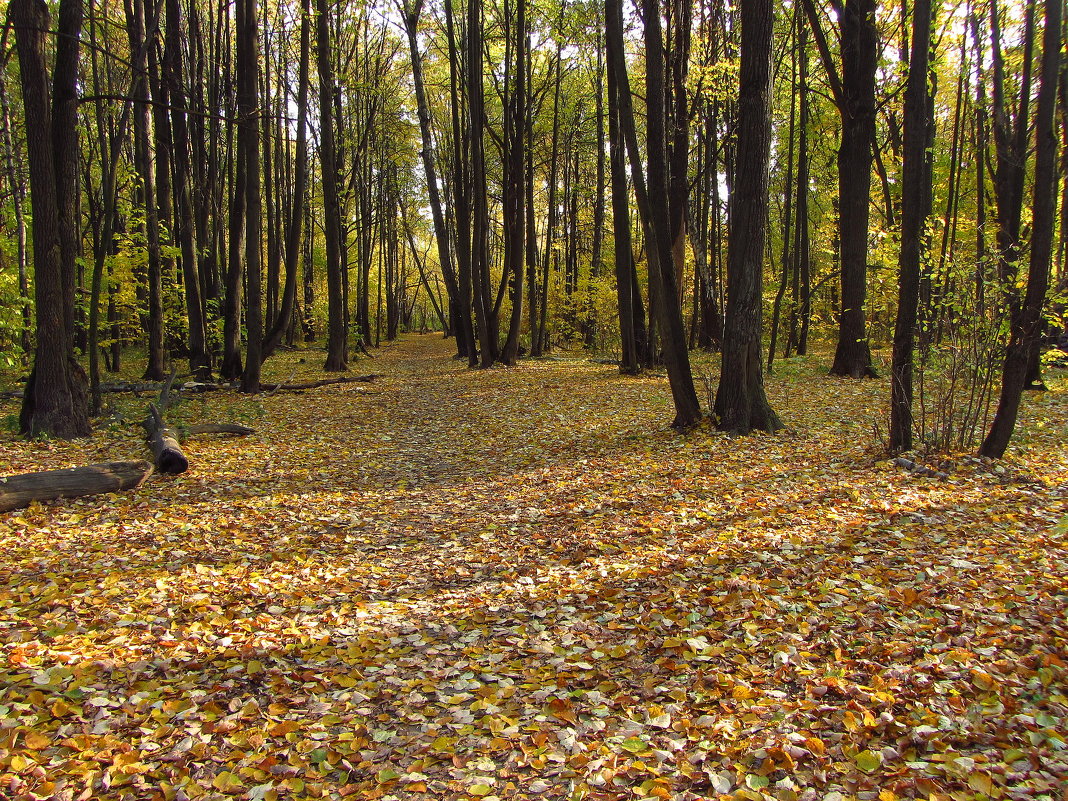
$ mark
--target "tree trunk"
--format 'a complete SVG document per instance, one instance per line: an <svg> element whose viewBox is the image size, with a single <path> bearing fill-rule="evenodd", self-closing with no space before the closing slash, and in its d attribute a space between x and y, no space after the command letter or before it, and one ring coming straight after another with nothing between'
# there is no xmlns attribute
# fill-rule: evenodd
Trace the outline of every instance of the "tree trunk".
<svg viewBox="0 0 1068 801"><path fill-rule="evenodd" d="M417 38L418 22L422 0L416 0L411 7L402 8L402 15L408 39L416 97L418 118L422 144L421 155L427 186L439 262L451 307L458 303L459 293L450 244L450 235L443 212L434 157L434 142L431 127L431 114L426 95L421 56ZM468 344L464 339L467 335L467 329L460 325L455 327L459 355L466 355ZM442 314L443 325L447 321Z"/></svg>
<svg viewBox="0 0 1068 801"><path fill-rule="evenodd" d="M1054 127L1054 113L1059 75L1061 20L1063 0L1046 0L1042 63L1036 113L1036 138L1030 263L1026 290L1021 309L1014 317L1004 363L1000 399L991 428L980 449L981 455L998 458L1003 456L1013 433L1032 355L1038 348L1045 294L1048 288L1055 218L1055 196L1057 139Z"/></svg>
<svg viewBox="0 0 1068 801"><path fill-rule="evenodd" d="M526 0L515 0L518 6L515 22L515 75L506 133L507 151L506 157L507 165L505 196L505 230L506 239L505 272L511 274L511 309L507 339L501 354L501 362L510 365L515 364L518 355L520 330L523 314L525 260L525 166L527 155L524 147L527 98L527 55L530 44L526 29Z"/></svg>
<svg viewBox="0 0 1068 801"><path fill-rule="evenodd" d="M741 53L736 166L728 245L728 287L720 382L716 393L715 410L718 429L746 435L755 429L772 432L783 426L768 403L763 386L762 331L762 274L768 210L768 179L771 132L771 71L774 10L772 0L749 0L741 8Z"/></svg>
<svg viewBox="0 0 1068 801"><path fill-rule="evenodd" d="M244 158L246 202L246 257L247 294L246 315L247 343L245 369L241 377L241 391L246 392L258 392L262 359L263 321L262 296L262 217L259 88L259 49L257 0L237 0L238 13L237 50L239 136L238 159Z"/></svg>
<svg viewBox="0 0 1068 801"><path fill-rule="evenodd" d="M923 186L930 173L925 169L929 126L933 124L928 103L928 77L932 19L930 0L915 0L913 8L913 34L905 100L903 180L901 206L901 246L899 260L899 285L898 308L894 338L891 389L890 449L895 452L910 450L913 442L913 359L921 278L921 269L926 241L925 231L927 214L926 198L930 196L930 186Z"/></svg>
<svg viewBox="0 0 1068 801"><path fill-rule="evenodd" d="M189 362L191 372L200 380L210 379L211 366L207 350L206 327L200 288L198 252L193 221L194 211L188 177L192 175L190 155L181 49L180 11L178 0L166 0L166 46L164 62L171 107L171 120L173 133L174 191L181 249L182 272L188 319Z"/></svg>
<svg viewBox="0 0 1068 801"><path fill-rule="evenodd" d="M835 68L813 1L804 0L813 33L829 79L841 120L841 140L837 158L839 185L838 202L839 222L837 235L840 249L841 299L838 340L831 374L859 378L876 376L872 365L865 318L870 190L875 130L875 84L878 55L878 37L875 0L847 0L839 12L841 52L841 78Z"/></svg>
<svg viewBox="0 0 1068 801"><path fill-rule="evenodd" d="M658 0L644 0L646 56L648 193L639 193L639 206L646 206L646 229L650 290L660 326L664 357L676 413L672 426L686 429L701 420L700 406L694 387L688 355L686 333L682 315L675 262L670 205L658 200L670 197L671 177L667 146L668 96L665 83L666 61ZM638 174L642 168L636 139L628 129L634 120L624 112L622 116L630 152L632 171Z"/></svg>
<svg viewBox="0 0 1068 801"><path fill-rule="evenodd" d="M299 67L298 72L297 117L296 148L292 202L285 234L285 280L278 314L264 339L261 356L265 361L276 349L290 326L296 304L296 294L304 210L307 194L308 160L307 129L308 103L310 76L310 37L311 15L310 0L302 0Z"/></svg>
<svg viewBox="0 0 1068 801"><path fill-rule="evenodd" d="M324 369L337 372L348 370L347 333L342 283L340 202L338 188L338 164L334 138L333 95L335 91L329 21L329 3L325 0L316 0L317 58L320 93L320 146L322 179L325 213L324 223L326 246L326 261L328 292L328 352Z"/></svg>
<svg viewBox="0 0 1068 801"><path fill-rule="evenodd" d="M166 357L164 349L164 321L162 271L156 180L156 161L151 135L152 125L149 84L147 75L149 42L146 38L147 21L144 0L126 0L127 29L133 68L133 81L132 92L136 105L133 112L135 166L141 178L144 207L144 231L147 255L148 309L147 365L142 377L146 380L162 380L166 374ZM157 21L153 18L153 31Z"/></svg>
<svg viewBox="0 0 1068 801"><path fill-rule="evenodd" d="M33 370L25 390L19 428L24 434L73 438L90 434L83 372L73 359L72 339L73 331L73 265L63 265L66 254L61 245L60 214L73 211L69 202L60 204L59 197L69 190L59 185L59 180L75 180L69 162L77 163L75 118L66 111L53 117L47 80L45 37L50 28L47 7L32 0L12 0L8 10L15 32L20 68L25 119L35 121L26 128L33 230L37 343ZM82 9L80 0L63 0L60 6L60 29L65 48L73 47L73 56L66 48L63 58L57 58L54 78L56 102L76 102L77 55ZM62 154L54 147L57 140L68 143L70 150ZM58 137L52 129L60 124L73 126ZM77 219L64 222L63 231L77 226Z"/></svg>

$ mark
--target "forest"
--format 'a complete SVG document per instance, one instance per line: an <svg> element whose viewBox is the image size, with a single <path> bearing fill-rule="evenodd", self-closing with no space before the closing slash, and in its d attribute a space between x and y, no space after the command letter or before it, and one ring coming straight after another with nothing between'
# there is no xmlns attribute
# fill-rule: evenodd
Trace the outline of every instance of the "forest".
<svg viewBox="0 0 1068 801"><path fill-rule="evenodd" d="M1068 29L1063 0L743 0L233 0L6 0L0 87L0 799L477 799L841 801L1064 799L1068 777Z"/></svg>

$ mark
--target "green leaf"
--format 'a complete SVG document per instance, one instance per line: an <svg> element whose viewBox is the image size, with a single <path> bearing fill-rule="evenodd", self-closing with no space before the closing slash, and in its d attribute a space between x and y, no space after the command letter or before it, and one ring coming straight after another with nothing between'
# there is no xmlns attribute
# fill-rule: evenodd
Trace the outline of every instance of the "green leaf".
<svg viewBox="0 0 1068 801"><path fill-rule="evenodd" d="M637 737L629 737L621 743L621 747L628 752L635 754L641 753L648 750L649 746L645 741Z"/></svg>
<svg viewBox="0 0 1068 801"><path fill-rule="evenodd" d="M854 756L854 760L858 768L866 773L871 773L878 769L882 763L882 755L869 750L865 750L858 753Z"/></svg>

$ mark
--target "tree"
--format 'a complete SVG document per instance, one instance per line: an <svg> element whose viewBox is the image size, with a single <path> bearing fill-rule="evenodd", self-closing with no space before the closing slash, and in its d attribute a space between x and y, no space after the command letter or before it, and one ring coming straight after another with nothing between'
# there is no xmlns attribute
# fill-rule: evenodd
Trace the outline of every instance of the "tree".
<svg viewBox="0 0 1068 801"><path fill-rule="evenodd" d="M338 185L338 163L335 145L333 112L335 87L329 20L329 5L327 0L316 0L317 57L319 92L321 174L325 212L324 226L326 246L326 264L328 287L328 352L324 369L338 372L347 370L348 352L347 331L342 282L341 218Z"/></svg>
<svg viewBox="0 0 1068 801"><path fill-rule="evenodd" d="M189 370L201 381L210 377L211 363L207 348L206 321L203 307L191 185L192 170L186 102L180 8L178 0L166 0L166 45L164 53L164 69L168 94L171 102L170 115L172 129L175 218L179 235L183 282L188 323Z"/></svg>
<svg viewBox="0 0 1068 801"><path fill-rule="evenodd" d="M676 428L689 428L701 419L700 406L693 383L674 267L669 209L662 199L668 198L669 171L666 134L667 97L665 91L665 61L659 3L655 0L644 0L646 52L648 183L643 172L623 48L622 13L619 0L606 0L607 45L609 69L615 71L620 124L629 157L636 196L648 247L649 276L652 304L660 324L665 359L676 414L672 424ZM659 200L654 204L649 201L652 196Z"/></svg>
<svg viewBox="0 0 1068 801"><path fill-rule="evenodd" d="M741 8L741 57L739 86L737 154L728 243L726 320L722 350L722 368L714 409L718 429L746 435L755 429L772 432L783 426L768 403L763 384L762 331L762 278L769 196L769 154L771 135L771 72L774 7L771 0L748 0Z"/></svg>
<svg viewBox="0 0 1068 801"><path fill-rule="evenodd" d="M875 81L878 56L878 34L875 23L876 0L847 0L838 10L841 50L841 75L836 68L813 0L803 1L841 120L841 137L837 160L839 187L838 203L839 223L838 234L841 270L841 306L837 344L831 374L859 378L876 375L872 365L865 318L870 190L875 130Z"/></svg>
<svg viewBox="0 0 1068 801"><path fill-rule="evenodd" d="M296 305L296 289L304 210L307 195L308 173L308 148L307 139L308 105L310 82L310 30L312 18L310 0L301 0L300 50L298 72L296 148L292 196L285 233L284 253L285 277L280 306L277 316L264 338L261 357L265 360L271 356L290 327Z"/></svg>
<svg viewBox="0 0 1068 801"><path fill-rule="evenodd" d="M894 451L909 450L912 446L913 424L913 360L924 248L926 243L925 228L930 208L930 175L926 168L929 130L932 123L928 101L928 80L931 34L931 0L915 0L913 11L912 42L905 102L903 179L901 209L901 243L899 261L899 283L898 310L894 337L891 389L890 447Z"/></svg>
<svg viewBox="0 0 1068 801"><path fill-rule="evenodd" d="M1029 366L1038 347L1043 308L1048 287L1054 230L1056 223L1056 160L1058 143L1054 125L1057 86L1060 75L1061 26L1063 0L1046 0L1042 61L1035 122L1036 138L1032 218L1032 234L1027 285L1021 308L1012 316L1010 338L1005 354L999 403L989 433L979 449L982 455L998 458L1003 456L1014 430L1023 391L1027 382Z"/></svg>
<svg viewBox="0 0 1068 801"><path fill-rule="evenodd" d="M25 118L35 123L26 127L32 215L37 339L33 369L26 387L20 419L20 430L26 434L73 438L90 434L84 373L73 358L74 294L74 262L77 252L77 79L80 36L83 12L81 0L61 0L51 102L49 98L45 37L50 28L47 5L37 0L13 0L7 10L16 35Z"/></svg>
<svg viewBox="0 0 1068 801"><path fill-rule="evenodd" d="M450 232L447 227L442 207L434 156L430 106L427 99L423 74L422 57L418 47L417 32L422 0L416 0L408 5L401 1L401 12L408 40L417 106L417 112L422 144L421 154L431 211L439 263L445 284L451 310L458 309L459 293L450 244ZM468 329L463 320L452 320L459 356L466 356L473 344L468 339Z"/></svg>
<svg viewBox="0 0 1068 801"><path fill-rule="evenodd" d="M263 324L262 301L262 216L259 99L259 80L258 13L257 0L237 0L237 53L239 129L238 134L238 159L244 161L246 204L245 260L247 280L246 326L248 335L245 369L241 377L241 389L245 392L256 392L259 388L262 357Z"/></svg>

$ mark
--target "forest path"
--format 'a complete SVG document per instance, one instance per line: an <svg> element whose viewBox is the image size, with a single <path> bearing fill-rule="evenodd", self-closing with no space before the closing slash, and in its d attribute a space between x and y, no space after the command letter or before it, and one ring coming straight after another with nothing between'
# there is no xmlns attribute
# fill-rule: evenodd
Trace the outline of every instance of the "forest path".
<svg viewBox="0 0 1068 801"><path fill-rule="evenodd" d="M670 400L662 377L628 378L585 360L524 361L519 367L475 371L452 359L452 342L412 335L352 365L352 373L382 373L378 381L255 397L213 392L185 400L172 414L178 422L242 421L257 428L250 438L191 438L189 474L153 478L136 492L41 505L0 516L0 728L0 795L119 798L265 798L544 799L707 798L728 790L776 787L777 798L913 791L1035 797L1068 784L1064 649L1068 643L1068 405L1061 389L1028 400L1026 450L1001 473L963 460L947 482L916 478L889 466L865 435L884 402L885 386L784 369L768 383L772 403L793 429L771 437L730 438L704 427L684 436L669 430ZM36 444L0 437L0 461L15 471L134 456L144 447L132 425L101 432L90 441ZM272 359L265 380L320 377L317 352ZM143 411L144 400L129 399L128 419Z"/></svg>

